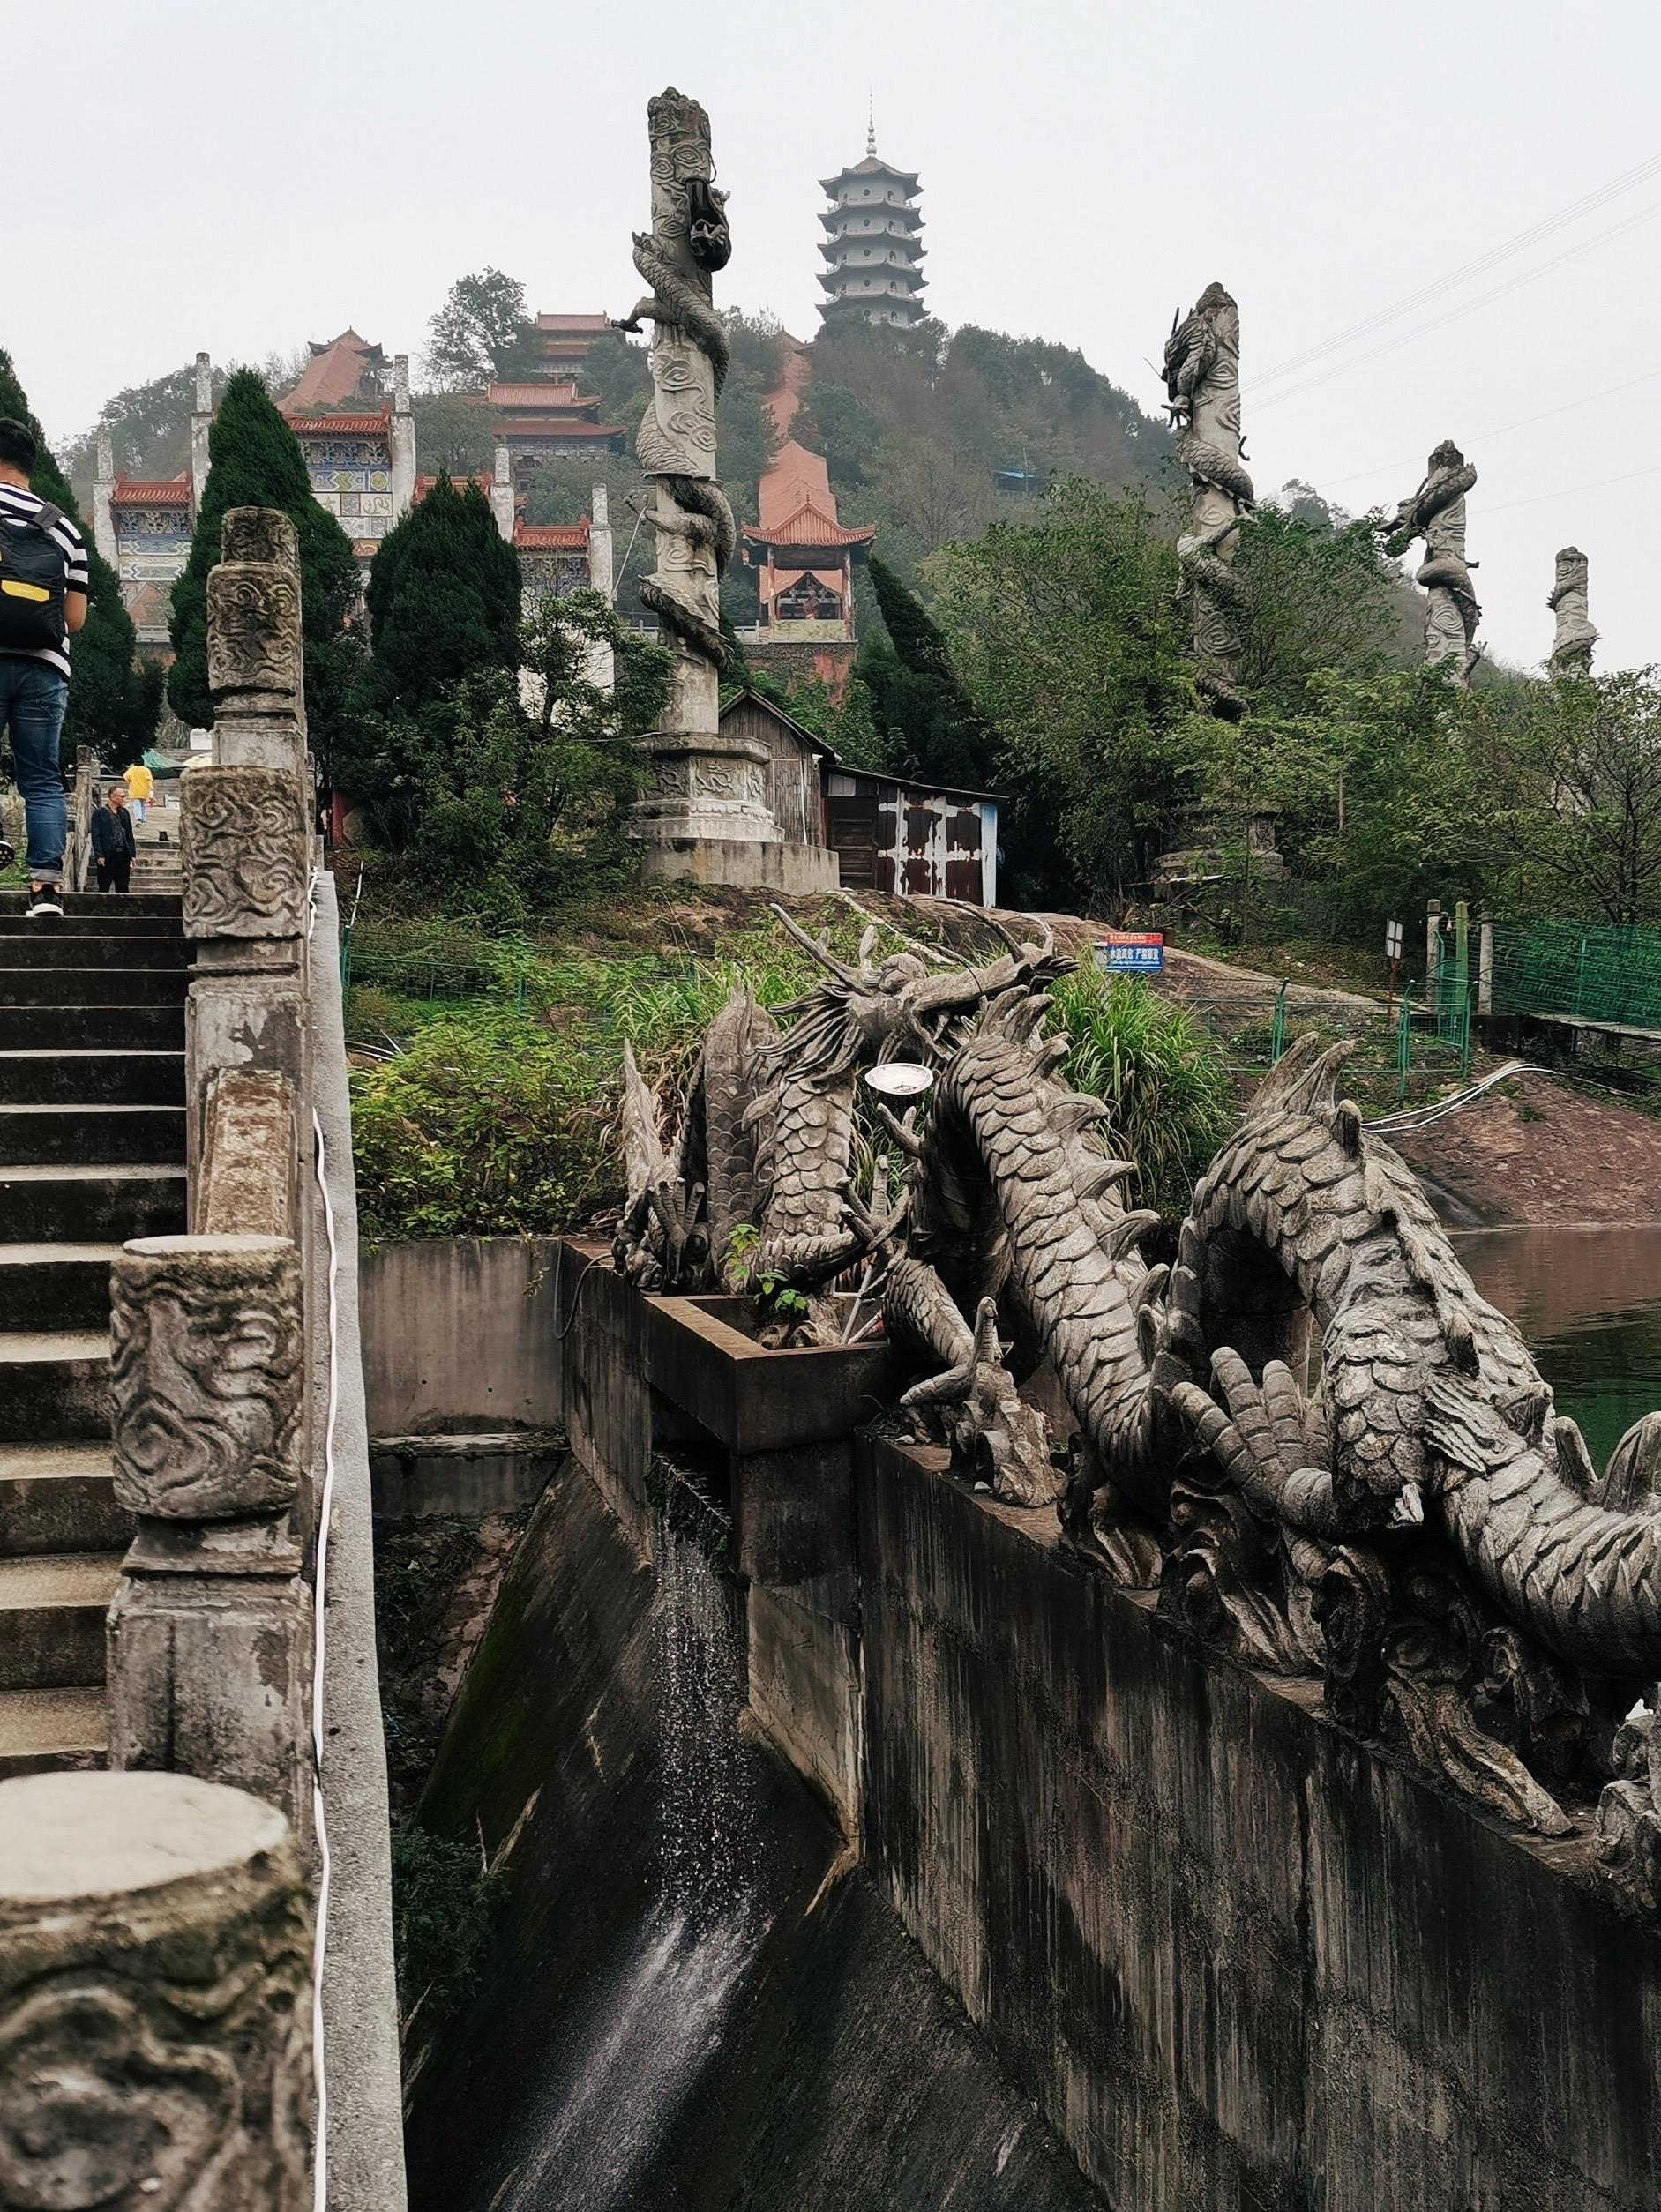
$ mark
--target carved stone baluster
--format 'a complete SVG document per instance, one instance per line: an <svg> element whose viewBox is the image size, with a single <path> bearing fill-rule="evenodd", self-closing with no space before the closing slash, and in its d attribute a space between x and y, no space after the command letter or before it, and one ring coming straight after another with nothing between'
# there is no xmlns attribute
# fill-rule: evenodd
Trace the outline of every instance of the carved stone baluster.
<svg viewBox="0 0 1661 2212"><path fill-rule="evenodd" d="M172 1774L49 1774L0 1783L0 2205L64 2212L137 2212L150 2205L202 2212L300 2212L311 2202L312 2083L310 1909L292 1834L280 1812L242 1791Z"/></svg>
<svg viewBox="0 0 1661 2212"><path fill-rule="evenodd" d="M279 512L243 507L224 517L221 563L210 572L207 589L209 678L215 706L215 765L191 769L182 786L184 930L198 948L187 1014L187 1160L192 1229L303 1235L303 1211L296 1204L306 1149L296 1104L308 1094L304 953L308 918L311 781L305 744L299 570L294 525ZM250 1176L246 1136L258 1125L274 1148L265 1171Z"/></svg>
<svg viewBox="0 0 1661 2212"><path fill-rule="evenodd" d="M112 1401L116 1498L139 1519L108 1625L111 1767L185 1772L246 1788L283 1807L303 1840L311 1837L311 1793L308 1723L312 1615L295 1511L303 1501L303 1406L309 1387L297 1247L287 1238L234 1236L138 1239L123 1249L112 1277Z"/></svg>

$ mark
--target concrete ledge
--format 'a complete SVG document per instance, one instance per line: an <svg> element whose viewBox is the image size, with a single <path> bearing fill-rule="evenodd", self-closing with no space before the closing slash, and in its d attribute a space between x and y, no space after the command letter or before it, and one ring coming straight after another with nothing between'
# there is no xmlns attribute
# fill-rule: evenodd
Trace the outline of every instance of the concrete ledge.
<svg viewBox="0 0 1661 2212"><path fill-rule="evenodd" d="M824 847L777 841L748 841L710 837L654 841L641 846L643 874L647 881L687 881L713 886L770 888L804 896L834 891L841 886L840 864L834 853Z"/></svg>
<svg viewBox="0 0 1661 2212"><path fill-rule="evenodd" d="M857 1476L864 1645L864 1831L867 1865L925 1955L1119 2212L1234 2212L1244 2204L1446 2212L1487 2205L1631 2212L1657 2206L1661 2116L1652 2057L1661 2021L1661 1932L1621 1919L1586 1879L1587 1836L1551 1844L1507 1829L1349 1737L1320 1713L1318 1684L1248 1673L1068 1551L1051 1513L1001 1507L945 1477L945 1454L863 1439Z"/></svg>
<svg viewBox="0 0 1661 2212"><path fill-rule="evenodd" d="M544 1431L485 1434L373 1438L369 1446L373 1516L378 1521L400 1521L437 1515L475 1521L535 1503L566 1447L562 1431Z"/></svg>

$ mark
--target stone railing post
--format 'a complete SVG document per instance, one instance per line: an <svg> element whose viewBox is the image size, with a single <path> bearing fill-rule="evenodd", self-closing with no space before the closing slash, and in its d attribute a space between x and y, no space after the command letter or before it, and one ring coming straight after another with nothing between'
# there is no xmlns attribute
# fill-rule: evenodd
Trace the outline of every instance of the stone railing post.
<svg viewBox="0 0 1661 2212"><path fill-rule="evenodd" d="M304 721L299 568L294 525L279 512L243 507L224 516L221 563L210 572L207 591L209 681L215 708L215 766L195 768L183 782L183 927L198 950L187 1013L186 1055L190 1223L193 1232L301 1235L300 1167L307 1155L302 1105L309 1095L304 959L310 868L311 785ZM262 1170L249 1173L250 1144L266 1154Z"/></svg>
<svg viewBox="0 0 1661 2212"><path fill-rule="evenodd" d="M240 1791L174 1775L60 1773L0 1782L0 2204L22 2208L190 2207L192 2212L300 2212L311 2205L313 2119L310 1907L292 1835L280 1812Z"/></svg>
<svg viewBox="0 0 1661 2212"><path fill-rule="evenodd" d="M313 1824L309 1714L312 1601L303 1571L304 1403L310 1386L298 1247L288 1238L234 1235L145 1238L127 1244L112 1273L112 1416L116 1498L138 1518L107 1628L111 1767L175 1771L249 1790L281 1807L308 1845Z"/></svg>

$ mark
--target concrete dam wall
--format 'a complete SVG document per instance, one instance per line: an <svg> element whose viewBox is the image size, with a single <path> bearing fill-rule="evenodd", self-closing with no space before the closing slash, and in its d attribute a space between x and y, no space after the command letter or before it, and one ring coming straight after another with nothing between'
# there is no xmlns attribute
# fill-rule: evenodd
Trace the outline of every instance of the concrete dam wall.
<svg viewBox="0 0 1661 2212"><path fill-rule="evenodd" d="M1062 1543L1053 1513L1004 1506L949 1479L943 1455L856 1430L882 1391L879 1351L764 1354L712 1299L645 1299L570 1243L527 1288L574 1447L534 1521L447 1737L423 1818L502 1854L508 1900L485 1986L423 2062L411 2090L412 2201L419 2205L960 2206L1351 2208L1656 2208L1660 2122L1653 2070L1661 1966L1652 1930L1622 1917L1588 1879L1588 1840L1524 1838L1351 1737L1319 1711L1319 1685L1242 1668ZM733 1743L745 1743L744 1912L723 1919L719 1897L666 1897L657 1829L670 1764L659 1598L664 1462L680 1461L717 1502L728 1558ZM608 2067L645 2088L626 2120L595 2085Z"/></svg>

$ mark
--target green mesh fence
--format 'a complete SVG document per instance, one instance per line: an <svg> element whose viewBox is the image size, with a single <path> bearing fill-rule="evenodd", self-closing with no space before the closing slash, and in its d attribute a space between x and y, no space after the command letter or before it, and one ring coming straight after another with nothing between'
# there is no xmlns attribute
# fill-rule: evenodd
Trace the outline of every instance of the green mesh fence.
<svg viewBox="0 0 1661 2212"><path fill-rule="evenodd" d="M1567 1015L1595 1024L1661 1032L1661 932L1635 928L1588 927L1565 923L1541 923L1522 926L1496 926L1493 932L1492 1002L1494 1013Z"/></svg>

